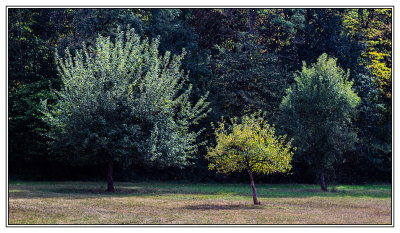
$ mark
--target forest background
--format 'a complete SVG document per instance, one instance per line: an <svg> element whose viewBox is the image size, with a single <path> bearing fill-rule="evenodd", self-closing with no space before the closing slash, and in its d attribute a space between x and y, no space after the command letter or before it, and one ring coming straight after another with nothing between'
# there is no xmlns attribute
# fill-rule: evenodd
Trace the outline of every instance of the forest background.
<svg viewBox="0 0 400 233"><path fill-rule="evenodd" d="M181 54L183 47L187 53L182 62L182 68L186 71L193 90L191 99L194 103L208 92L207 100L210 104L211 112L194 127L205 130L197 140L208 142L199 148L189 167L163 167L153 166L139 159L126 158L115 162L114 176L116 180L126 181L135 180L184 180L204 182L240 182L248 180L247 174L238 172L224 175L209 171L205 155L207 151L206 145L213 145L215 140L211 123L220 121L222 116L227 119L231 117L240 117L246 113L261 110L266 112L268 121L275 126L280 134L286 133L279 108L287 89L294 84L294 74L301 69L303 61L310 66L324 53L336 59L338 66L349 72L349 78L353 83L353 88L361 100L356 116L351 125L352 130L358 135L354 147L342 153L335 154L334 159L326 172L328 183L361 184L379 182L391 182L392 162L392 9L288 9L116 9L72 9L8 8L8 170L10 179L49 180L105 180L107 163L86 159L82 154L69 151L50 151L46 134L50 127L43 121L40 101L46 99L51 106L54 97L50 89L60 89L62 83L57 71L54 57L55 49L62 53L67 46L72 50L81 48L83 42L93 44L98 35L115 37L119 26L123 31L133 27L138 35L149 38L160 38L159 51L162 55L168 50L174 55ZM307 154L297 150L293 157L291 174L281 175L257 175L255 181L277 183L288 182L313 183L319 180L307 159Z"/></svg>

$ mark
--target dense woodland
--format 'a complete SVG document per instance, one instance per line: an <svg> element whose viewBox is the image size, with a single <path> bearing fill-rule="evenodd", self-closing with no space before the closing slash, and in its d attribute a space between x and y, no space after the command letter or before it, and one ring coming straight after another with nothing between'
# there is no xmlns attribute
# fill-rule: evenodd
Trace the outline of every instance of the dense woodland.
<svg viewBox="0 0 400 233"><path fill-rule="evenodd" d="M361 184L379 182L391 182L392 164L392 9L288 9L149 9L72 9L8 8L8 170L10 179L56 180L110 180L110 165L114 180L184 180L204 182L248 182L248 173L243 170L223 167L228 173L217 173L209 168L209 159L218 153L219 137L225 129L217 128L224 122L228 125L226 135L235 131L235 121L242 119L245 125L258 113L267 122L265 134L283 135L279 139L269 138L278 145L291 145L290 162L277 170L291 170L284 174L272 174L274 170L254 174L254 182L275 183L291 182L304 183L320 183L321 173L328 184L340 183ZM78 82L78 77L95 77L96 80ZM61 131L56 127L63 124L74 125ZM124 52L127 47L136 51L135 56ZM252 145L258 151L271 149ZM94 56L102 58L100 62L90 59ZM129 81L136 76L139 83ZM244 132L249 128L237 126ZM123 72L113 73L123 68ZM86 106L79 109L74 106Z"/></svg>

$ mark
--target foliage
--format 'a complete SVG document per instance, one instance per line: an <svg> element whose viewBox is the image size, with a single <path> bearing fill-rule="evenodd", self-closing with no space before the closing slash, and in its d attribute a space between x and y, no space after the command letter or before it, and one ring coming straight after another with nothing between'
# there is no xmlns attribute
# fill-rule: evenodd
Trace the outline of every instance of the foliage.
<svg viewBox="0 0 400 233"><path fill-rule="evenodd" d="M391 109L392 81L392 9L352 9L347 11L343 18L345 28L351 35L360 35L367 48L361 55L362 61L362 65L369 69L374 81L375 81L382 93L381 100L379 100L385 104L385 109L383 110L385 121L390 121Z"/></svg>
<svg viewBox="0 0 400 233"><path fill-rule="evenodd" d="M256 24L263 44L268 44L265 49L269 52L278 53L281 61L283 61L289 65L297 65L296 56L292 55L297 52L298 47L296 47L302 43L303 38L299 38L300 32L307 26L306 22L305 13L308 9L291 9L287 8L281 9L276 8L274 9L258 9L259 15Z"/></svg>
<svg viewBox="0 0 400 233"><path fill-rule="evenodd" d="M40 9L28 9L8 8L8 133L9 171L10 176L21 178L32 177L39 178L50 169L41 169L41 164L45 164L48 160L48 156L46 152L46 140L41 134L47 130L46 125L41 121L40 104L40 100L45 98L52 99L49 89L50 84L56 88L58 84L55 73L55 67L52 62L52 55L50 42L51 32L45 28L49 21L49 15L44 12Z"/></svg>
<svg viewBox="0 0 400 233"><path fill-rule="evenodd" d="M392 83L391 70L392 62L391 54L392 46L391 42L392 36L391 27L392 13L392 9L347 9L343 15L343 22L344 32L349 34L365 45L365 50L360 54L359 63L362 68L358 70L359 73L354 76L354 87L358 94L362 100L359 113L355 121L360 141L357 146L356 152L345 155L345 161L342 165L341 171L342 177L347 182L363 182L386 179L390 180L391 165L392 157L391 149L392 141L392 110L391 89ZM352 167L353 174L350 174L349 167ZM357 159L354 158L354 153L357 153ZM349 179L350 175L354 179Z"/></svg>
<svg viewBox="0 0 400 233"><path fill-rule="evenodd" d="M40 103L40 99L47 99L51 102L53 97L48 89L48 83L45 81L36 81L38 82L28 83L11 89L8 94L9 99L8 104L8 123L9 131L8 135L9 169L10 175L20 178L33 177L37 178L47 172L37 169L38 165L45 163L48 158L46 151L47 146L45 137L43 137L42 133L47 131L49 127L41 121Z"/></svg>
<svg viewBox="0 0 400 233"><path fill-rule="evenodd" d="M221 116L230 117L240 116L246 111L262 110L268 113L268 119L272 122L276 121L280 102L289 83L285 65L279 62L279 57L276 53L277 49L271 49L273 36L267 37L262 24L265 20L264 11L256 9L251 11L240 9L223 9L214 13L219 12L222 22L219 28L214 29L225 33L220 43L215 45L213 51L214 55L211 64L212 70L214 75L210 84L209 89L212 93L213 119L215 121L221 118Z"/></svg>
<svg viewBox="0 0 400 233"><path fill-rule="evenodd" d="M8 79L10 87L16 87L42 79L44 73L54 71L54 68L51 63L52 58L51 51L48 41L45 40L37 29L41 29L40 25L42 25L44 21L48 19L46 15L42 15L40 10L36 9L34 10L13 8L9 10L8 18L9 22L8 31L8 60L9 68L8 72L9 76Z"/></svg>
<svg viewBox="0 0 400 233"><path fill-rule="evenodd" d="M324 170L331 169L338 155L352 148L357 140L357 136L351 127L351 121L355 114L356 108L360 103L360 99L352 89L353 83L349 80L349 72L346 72L336 65L336 59L330 58L325 54L319 57L318 62L309 67L303 64L302 71L295 75L295 85L287 90L287 96L283 99L280 107L282 115L280 121L283 126L285 132L289 135L294 137L294 143L299 149L296 162L305 163L324 175Z"/></svg>
<svg viewBox="0 0 400 233"><path fill-rule="evenodd" d="M65 48L70 47L71 56L75 57L75 50L82 49L82 41L89 47L94 46L99 35L115 40L118 36L118 27L125 32L132 27L139 37L158 38L158 54L170 51L170 57L181 56L184 48L186 53L180 67L187 73L177 96L190 91L188 102L196 103L209 91L208 100L212 109L208 116L189 126L191 133L205 129L204 133L195 138L197 142L206 141L210 144L216 143L210 122L216 122L223 116L227 118L240 117L247 111L265 111L270 123L277 123L280 115L279 106L287 88L295 82L291 73L301 69L303 60L307 64L313 64L323 52L337 59L337 65L350 72L349 79L361 101L350 127L355 129L358 140L354 145L355 150L337 153L327 175L332 175L335 170L337 182L356 183L380 181L390 181L392 158L392 9L388 8L348 9L287 8L261 9L228 8L220 9L156 9L146 8L84 9L16 8L7 8L8 14L8 153L9 169L11 177L54 179L86 179L103 177L104 160L96 161L96 152L90 149L71 150L71 145L65 144L57 150L49 151L45 136L49 128L41 121L40 99L50 99L47 103L50 110L54 102L50 89L60 90L61 78L57 73L53 49L58 48L60 56L64 57ZM115 156L125 159L116 159L114 166L117 172L114 177L119 180L144 179L189 179L199 181L243 181L248 178L239 172L228 175L216 174L208 170L208 163L204 157L207 153L206 144L196 144L198 154L189 159L195 166L186 167L150 166L143 162L152 156L134 149L131 153L136 155L133 161L130 156ZM310 162L300 150L293 162L294 176L277 175L258 176L271 182L313 182L311 178L315 172L310 169ZM146 120L134 123L140 126L145 139L151 134L153 120L146 116ZM131 90L140 90L138 83ZM55 156L54 152L61 154L69 156ZM157 164L157 159L150 164Z"/></svg>
<svg viewBox="0 0 400 233"><path fill-rule="evenodd" d="M231 119L232 124L225 129L225 121L219 122L219 127L215 129L216 141L217 145L213 148L208 148L207 158L210 162L209 169L215 169L217 172L226 173L238 171L247 171L249 175L252 188L254 205L262 204L258 200L254 180L253 173L261 173L265 174L280 173L285 173L290 171L291 167L290 163L292 159L291 145L291 141L286 142L286 136L275 136L275 129L266 122L260 112L250 115L246 115L241 118L240 124L237 118Z"/></svg>
<svg viewBox="0 0 400 233"><path fill-rule="evenodd" d="M338 58L337 59L338 64L345 70L350 69L351 75L356 72L359 66L359 57L365 47L361 44L357 37L352 37L345 33L343 29L343 22L342 17L344 9L306 9L304 13L305 21L305 28L298 30L297 40L300 42L294 45L298 48L295 57L297 57L300 66L303 61L309 64L316 62L318 58L321 54L326 53L330 56ZM302 68L298 66L296 70L301 69Z"/></svg>
<svg viewBox="0 0 400 233"><path fill-rule="evenodd" d="M278 59L274 54L262 53L262 48L256 45L253 40L246 42L244 38L243 44L235 50L228 50L220 47L220 54L217 56L214 64L216 77L213 81L211 88L214 99L213 106L215 115L219 109L221 115L229 117L239 116L246 111L250 111L259 110L268 111L268 119L277 120L277 111L281 100L284 94L284 90L288 87L286 74L284 68L278 65Z"/></svg>
<svg viewBox="0 0 400 233"><path fill-rule="evenodd" d="M172 57L168 51L161 57L158 52L159 41L155 39L150 43L147 39L141 40L132 28L125 33L120 31L113 43L109 37L98 36L95 47L87 47L83 43L83 49L75 51L75 56L71 55L68 48L65 52L66 58L56 58L63 84L61 91L55 91L58 103L52 109L48 109L44 103L45 120L52 126L49 136L53 141L53 149L64 151L78 151L82 156L95 155L92 160L101 162L117 159L125 156L142 157L156 165L165 166L188 166L190 157L197 149L196 139L201 131L191 131L190 127L196 123L207 114L208 104L203 96L197 103L193 104L189 102L191 90L190 84L186 90L182 91L186 77L184 73L180 68L184 54Z"/></svg>
<svg viewBox="0 0 400 233"><path fill-rule="evenodd" d="M154 38L159 37L160 41L159 49L161 54L166 51L170 51L172 55L179 54L184 48L187 53L184 60L182 62L182 68L188 72L189 80L193 87L193 94L195 99L198 99L207 92L208 80L211 75L211 73L208 67L210 60L209 50L199 50L198 41L199 37L192 27L189 24L187 17L190 16L190 9L148 9L145 11L148 16L148 20L144 22L143 26L145 35L150 38Z"/></svg>
<svg viewBox="0 0 400 233"><path fill-rule="evenodd" d="M345 153L337 165L340 175L337 179L341 182L352 183L363 183L369 181L384 180L388 181L390 179L391 165L391 122L382 122L382 109L386 108L380 101L379 96L380 90L378 86L370 76L362 74L358 74L354 79L354 90L361 99L358 113L354 121L354 126L357 130L359 140L356 146L356 151Z"/></svg>
<svg viewBox="0 0 400 233"><path fill-rule="evenodd" d="M224 121L220 122L218 128L215 129L216 140L217 144L215 148L210 148L207 157L211 161L209 168L224 173L238 171L250 171L258 173L270 174L280 172L284 173L290 171L291 167L290 163L292 158L291 146L291 142L286 142L286 136L275 136L275 129L271 126L258 114L253 114L249 116L246 115L241 118L240 124L237 118L231 119L232 125L227 126Z"/></svg>

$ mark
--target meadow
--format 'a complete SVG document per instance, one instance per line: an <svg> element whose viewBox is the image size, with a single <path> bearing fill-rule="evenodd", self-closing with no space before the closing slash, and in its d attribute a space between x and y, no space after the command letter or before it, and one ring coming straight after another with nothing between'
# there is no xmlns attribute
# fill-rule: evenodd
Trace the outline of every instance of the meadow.
<svg viewBox="0 0 400 233"><path fill-rule="evenodd" d="M9 198L8 221L9 225L18 224L391 224L391 185L337 185L329 188L329 192L322 192L318 185L286 184L256 184L257 192L262 205L256 206L252 205L251 187L247 184L217 184L166 182L141 182L137 183L121 182L115 182L116 192L112 193L105 192L106 186L105 182L29 182L9 181Z"/></svg>

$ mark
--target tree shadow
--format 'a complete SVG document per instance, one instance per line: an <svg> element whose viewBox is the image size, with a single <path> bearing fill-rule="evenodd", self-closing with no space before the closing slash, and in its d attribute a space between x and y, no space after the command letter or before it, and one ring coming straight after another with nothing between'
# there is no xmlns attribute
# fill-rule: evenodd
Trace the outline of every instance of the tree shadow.
<svg viewBox="0 0 400 233"><path fill-rule="evenodd" d="M133 189L123 188L117 188L116 187L115 192L110 192L105 189L95 188L63 188L59 189L54 189L50 191L53 192L58 193L63 194L61 193L70 194L91 194L112 195L118 195L139 194L151 194L157 191L155 189L147 188L137 188Z"/></svg>
<svg viewBox="0 0 400 233"><path fill-rule="evenodd" d="M179 209L192 210L234 210L253 209L258 209L262 207L259 204L258 206L246 204L245 206L245 204L239 205L241 204L224 205L206 204L201 204L197 205L187 205Z"/></svg>
<svg viewBox="0 0 400 233"><path fill-rule="evenodd" d="M8 193L9 198L29 199L34 198L58 198L81 199L91 198L110 197L118 197L137 196L154 195L164 193L167 191L160 192L162 191L156 189L150 188L115 188L115 192L109 192L104 188L28 188L24 187L18 188L12 188L12 191Z"/></svg>

